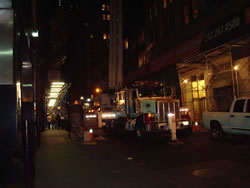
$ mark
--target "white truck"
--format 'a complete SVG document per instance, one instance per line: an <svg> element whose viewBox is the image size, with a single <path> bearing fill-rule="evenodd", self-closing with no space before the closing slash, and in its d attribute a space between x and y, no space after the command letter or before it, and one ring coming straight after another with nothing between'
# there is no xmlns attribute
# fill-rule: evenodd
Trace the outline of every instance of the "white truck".
<svg viewBox="0 0 250 188"><path fill-rule="evenodd" d="M203 115L203 126L206 128L210 129L211 135L213 139L220 139L223 134L224 133L242 135L250 135L250 97L248 98L241 98L235 99L231 105L230 110L229 112L204 112Z"/></svg>

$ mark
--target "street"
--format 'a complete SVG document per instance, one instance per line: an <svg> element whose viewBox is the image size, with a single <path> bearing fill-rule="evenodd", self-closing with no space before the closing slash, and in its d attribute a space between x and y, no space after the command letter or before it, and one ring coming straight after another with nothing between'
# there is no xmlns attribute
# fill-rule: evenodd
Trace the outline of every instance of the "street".
<svg viewBox="0 0 250 188"><path fill-rule="evenodd" d="M67 132L63 130L46 130L42 135L42 143L36 155L36 171L35 188L54 187L52 188L63 187L67 188L90 187L113 187L117 188L124 187L134 188L161 187L195 188L202 187L208 188L213 187L250 187L250 160L249 140L245 138L227 136L222 142L216 142L212 140L208 134L200 133L195 133L178 144L172 144L167 141L166 137L151 137L145 141L138 141L132 135L107 137L86 143L80 142L74 139L70 140L67 137Z"/></svg>

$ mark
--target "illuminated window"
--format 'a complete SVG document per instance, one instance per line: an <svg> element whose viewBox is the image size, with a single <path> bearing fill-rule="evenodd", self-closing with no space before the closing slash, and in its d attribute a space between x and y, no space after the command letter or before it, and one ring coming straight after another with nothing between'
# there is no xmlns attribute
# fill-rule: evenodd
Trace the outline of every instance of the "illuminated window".
<svg viewBox="0 0 250 188"><path fill-rule="evenodd" d="M107 12L108 11L110 11L110 6L108 4L106 7Z"/></svg>
<svg viewBox="0 0 250 188"><path fill-rule="evenodd" d="M106 14L103 14L102 17L103 20L106 20Z"/></svg>
<svg viewBox="0 0 250 188"><path fill-rule="evenodd" d="M196 19L198 16L199 12L198 11L197 0L192 0L192 7L193 19Z"/></svg>
<svg viewBox="0 0 250 188"><path fill-rule="evenodd" d="M195 99L202 98L206 97L205 84L204 76L202 73L199 77L199 80L196 80L197 77L196 76L192 76L191 81L192 79L192 90L193 98Z"/></svg>
<svg viewBox="0 0 250 188"><path fill-rule="evenodd" d="M108 22L110 19L110 15L108 13L107 18Z"/></svg>
<svg viewBox="0 0 250 188"><path fill-rule="evenodd" d="M139 68L143 66L145 63L145 56L144 55L140 55L138 60L138 64Z"/></svg>
<svg viewBox="0 0 250 188"><path fill-rule="evenodd" d="M106 7L106 5L104 4L102 4L102 11L105 11Z"/></svg>
<svg viewBox="0 0 250 188"><path fill-rule="evenodd" d="M106 40L107 38L107 34L105 33L103 33L103 39Z"/></svg>
<svg viewBox="0 0 250 188"><path fill-rule="evenodd" d="M167 0L163 0L163 8L167 8Z"/></svg>
<svg viewBox="0 0 250 188"><path fill-rule="evenodd" d="M130 47L129 46L128 39L126 39L124 43L125 46L124 46L126 50Z"/></svg>
<svg viewBox="0 0 250 188"><path fill-rule="evenodd" d="M157 2L155 0L154 5L154 16L157 16L158 12L157 11Z"/></svg>
<svg viewBox="0 0 250 188"><path fill-rule="evenodd" d="M190 12L189 11L189 7L187 3L184 7L184 22L185 24L189 24L190 20L189 19Z"/></svg>

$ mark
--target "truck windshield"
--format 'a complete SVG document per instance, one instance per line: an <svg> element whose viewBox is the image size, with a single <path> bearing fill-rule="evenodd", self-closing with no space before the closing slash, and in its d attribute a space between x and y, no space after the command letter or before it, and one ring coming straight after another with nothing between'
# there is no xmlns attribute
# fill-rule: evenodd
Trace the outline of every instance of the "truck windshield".
<svg viewBox="0 0 250 188"><path fill-rule="evenodd" d="M138 88L138 93L139 97L163 97L165 96L164 92L164 88L162 87L146 87L144 88Z"/></svg>

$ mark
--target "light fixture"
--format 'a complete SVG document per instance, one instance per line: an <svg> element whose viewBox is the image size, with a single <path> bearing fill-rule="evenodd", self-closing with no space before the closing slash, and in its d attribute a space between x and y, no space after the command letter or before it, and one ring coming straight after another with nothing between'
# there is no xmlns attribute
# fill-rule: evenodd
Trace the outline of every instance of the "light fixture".
<svg viewBox="0 0 250 188"><path fill-rule="evenodd" d="M239 65L235 65L234 68L235 71L237 71L239 67L237 66Z"/></svg>

